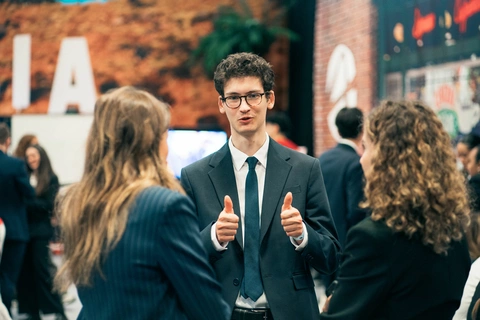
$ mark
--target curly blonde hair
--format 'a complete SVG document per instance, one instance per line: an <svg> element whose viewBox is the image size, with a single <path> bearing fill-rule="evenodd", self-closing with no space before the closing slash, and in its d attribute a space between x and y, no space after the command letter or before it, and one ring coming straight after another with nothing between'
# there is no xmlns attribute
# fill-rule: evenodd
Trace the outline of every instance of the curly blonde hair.
<svg viewBox="0 0 480 320"><path fill-rule="evenodd" d="M384 220L388 227L397 232L402 232L410 238L415 235L421 239L424 245L431 246L437 254L446 254L451 242L462 238L466 226L469 222L469 205L464 178L456 167L455 157L449 136L440 121L431 108L420 102L402 101L403 102L385 101L368 116L363 133L372 141L373 149L370 171L366 172L365 201L362 206L372 209L372 220Z"/></svg>

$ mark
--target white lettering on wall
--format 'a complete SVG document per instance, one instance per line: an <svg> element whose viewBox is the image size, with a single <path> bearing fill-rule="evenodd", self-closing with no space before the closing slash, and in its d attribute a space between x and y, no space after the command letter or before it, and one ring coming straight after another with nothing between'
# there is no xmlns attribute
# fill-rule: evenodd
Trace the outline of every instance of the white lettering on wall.
<svg viewBox="0 0 480 320"><path fill-rule="evenodd" d="M93 113L96 96L93 73L91 66L88 48L88 43L84 37L70 37L63 39L60 50L54 78L50 99L49 110L49 114L61 113L65 113L68 105L78 105L79 113Z"/></svg>
<svg viewBox="0 0 480 320"><path fill-rule="evenodd" d="M30 74L31 52L31 34L20 34L13 37L13 59L12 82L12 106L17 110L21 110L27 108L30 104Z"/></svg>
<svg viewBox="0 0 480 320"><path fill-rule="evenodd" d="M355 59L353 53L346 45L340 44L333 51L328 64L326 80L326 92L330 94L330 102L335 103L327 118L327 120L330 132L337 141L341 138L335 125L335 118L340 110L345 107L357 107L357 89L351 89L347 91L348 86L354 79L356 75L356 70Z"/></svg>

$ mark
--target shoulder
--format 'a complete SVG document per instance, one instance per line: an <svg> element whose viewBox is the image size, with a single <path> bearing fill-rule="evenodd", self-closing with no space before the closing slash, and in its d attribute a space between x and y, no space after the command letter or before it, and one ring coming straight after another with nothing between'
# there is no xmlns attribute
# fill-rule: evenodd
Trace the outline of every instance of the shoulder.
<svg viewBox="0 0 480 320"><path fill-rule="evenodd" d="M373 243L385 243L389 239L394 239L394 232L382 221L373 221L370 216L366 218L351 228L349 232L347 237L358 240L363 241L367 241Z"/></svg>
<svg viewBox="0 0 480 320"><path fill-rule="evenodd" d="M57 175L55 174L53 174L50 178L50 184L53 185L59 185L59 180Z"/></svg>
<svg viewBox="0 0 480 320"><path fill-rule="evenodd" d="M271 138L269 148L269 153L268 151L269 156L274 155L274 154L286 160L296 162L313 163L318 162L318 159L306 154L302 153L290 148L281 145L276 142Z"/></svg>
<svg viewBox="0 0 480 320"><path fill-rule="evenodd" d="M151 186L141 191L136 197L135 202L137 209L147 212L169 212L173 211L177 212L184 211L193 211L193 204L187 196L175 191L159 186Z"/></svg>
<svg viewBox="0 0 480 320"><path fill-rule="evenodd" d="M8 166L18 168L22 168L25 166L25 162L23 160L4 154L3 153L0 157L0 161L6 164L8 164Z"/></svg>
<svg viewBox="0 0 480 320"><path fill-rule="evenodd" d="M165 206L175 202L184 200L188 200L188 198L176 191L171 190L160 186L151 186L141 191L136 197L135 201L140 204L151 207Z"/></svg>

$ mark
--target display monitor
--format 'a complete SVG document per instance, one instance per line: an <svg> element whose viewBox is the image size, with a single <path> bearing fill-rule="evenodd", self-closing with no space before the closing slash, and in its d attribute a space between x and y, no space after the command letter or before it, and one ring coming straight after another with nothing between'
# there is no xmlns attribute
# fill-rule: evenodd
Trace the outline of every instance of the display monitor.
<svg viewBox="0 0 480 320"><path fill-rule="evenodd" d="M173 171L176 177L180 179L181 169L188 165L209 155L221 148L227 142L227 136L226 132L217 130L206 130L184 129L170 129L169 131L167 140L169 149L167 160L169 166Z"/></svg>

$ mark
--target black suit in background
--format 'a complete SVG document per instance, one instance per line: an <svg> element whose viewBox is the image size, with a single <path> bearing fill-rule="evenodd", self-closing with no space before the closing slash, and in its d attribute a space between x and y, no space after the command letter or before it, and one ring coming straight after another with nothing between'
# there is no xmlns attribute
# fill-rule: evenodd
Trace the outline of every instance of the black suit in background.
<svg viewBox="0 0 480 320"><path fill-rule="evenodd" d="M381 221L373 221L367 218L351 229L348 234L344 253L345 257L339 272L338 284L332 296L327 314L323 313L321 318L325 320L342 319L353 320L357 319L422 320L451 320L460 303L464 286L468 276L471 262L466 241L453 242L446 256L435 253L432 248L424 245L416 238L409 239L403 234L395 233Z"/></svg>
<svg viewBox="0 0 480 320"><path fill-rule="evenodd" d="M333 273L337 268L340 250L325 191L318 159L305 155L282 146L270 139L267 160L260 230L260 265L263 288L275 320L319 319L319 310L310 269L312 267L325 274ZM228 244L228 249L222 252L216 251L211 239L211 227L223 209L225 194L232 198L234 212L241 220L239 201L231 153L227 142L222 148L213 154L183 169L181 176L182 185L195 204L203 243L206 248L212 265L222 286L223 294L228 304L233 308L237 299L244 274L244 260L241 221L235 239ZM290 191L293 195L293 206L299 210L308 231L308 243L302 251L297 251L281 225L280 215L285 195Z"/></svg>
<svg viewBox="0 0 480 320"><path fill-rule="evenodd" d="M60 186L57 176L53 175L50 179L48 186L43 192L27 202L27 211L30 239L27 244L24 260L18 283L18 293L19 313L25 313L33 316L33 319L38 319L40 310L44 314L64 314L62 302L58 293L53 291L53 276L56 269L51 260L49 245L53 235L54 229L51 223L55 200L57 194Z"/></svg>
<svg viewBox="0 0 480 320"><path fill-rule="evenodd" d="M337 231L340 244L344 249L347 232L350 228L362 220L366 217L366 211L359 208L359 203L364 199L363 186L364 174L360 162L360 157L354 149L350 146L345 144L339 143L336 147L327 151L320 156L319 160L324 179L325 186L332 214Z"/></svg>
<svg viewBox="0 0 480 320"><path fill-rule="evenodd" d="M480 173L478 173L470 178L467 185L471 201L471 208L472 212L476 213L480 213Z"/></svg>
<svg viewBox="0 0 480 320"><path fill-rule="evenodd" d="M26 200L34 197L35 193L29 182L25 164L22 160L11 157L0 151L0 217L4 222L6 230L6 234L2 258L0 265L0 282L2 299L6 307L10 310L11 302L15 295L16 287L24 255L26 244L29 238L26 209Z"/></svg>
<svg viewBox="0 0 480 320"><path fill-rule="evenodd" d="M339 143L337 146L327 151L321 155L319 159L322 172L333 219L338 233L338 239L343 250L347 234L350 228L366 217L366 211L358 207L359 203L364 199L363 186L364 175L360 162L360 157L354 148L348 144ZM320 277L324 286L328 288L337 275L338 271L331 275L325 275Z"/></svg>

